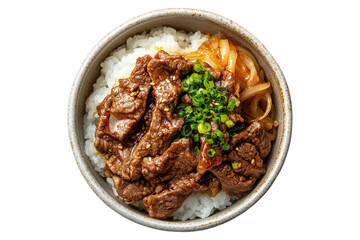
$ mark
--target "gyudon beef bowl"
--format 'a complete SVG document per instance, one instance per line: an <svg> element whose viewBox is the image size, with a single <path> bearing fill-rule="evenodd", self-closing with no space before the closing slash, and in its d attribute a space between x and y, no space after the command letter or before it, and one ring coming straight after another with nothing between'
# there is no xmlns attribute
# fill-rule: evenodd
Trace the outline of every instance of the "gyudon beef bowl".
<svg viewBox="0 0 360 240"><path fill-rule="evenodd" d="M69 104L69 132L74 153L81 172L98 196L113 209L129 219L148 226L166 230L197 230L220 224L242 213L257 201L271 185L281 168L289 145L291 130L291 103L285 80L278 66L263 46L251 35L238 25L217 15L204 11L185 9L171 9L152 12L132 20L116 29L97 45L85 61L74 83Z"/></svg>

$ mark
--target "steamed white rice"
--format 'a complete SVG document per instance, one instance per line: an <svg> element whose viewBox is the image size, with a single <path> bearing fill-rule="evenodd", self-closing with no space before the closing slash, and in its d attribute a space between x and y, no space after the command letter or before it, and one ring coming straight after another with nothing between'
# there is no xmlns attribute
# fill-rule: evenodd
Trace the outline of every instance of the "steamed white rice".
<svg viewBox="0 0 360 240"><path fill-rule="evenodd" d="M116 81L121 78L128 78L136 63L137 58L147 54L153 57L157 52L161 49L171 54L183 54L197 50L202 43L207 40L207 36L199 32L191 33L187 33L168 27L159 27L151 30L150 33L143 32L142 34L136 35L128 39L125 44L114 50L111 54L101 65L101 75L93 86L93 91L86 102L86 113L84 117L85 147L86 154L90 159L96 171L102 176L106 160L102 154L98 153L94 146L94 137L96 125L99 116L96 111L96 107L105 97L110 91ZM173 215L173 219L182 220L193 219L197 217L203 218L207 217L217 210L221 210L232 204L232 201L227 194L222 191L215 197L211 197L207 192L191 194L184 203ZM107 182L112 186L115 195L120 197L113 186L113 182L111 178L107 178ZM136 206L143 209L142 201L139 201Z"/></svg>

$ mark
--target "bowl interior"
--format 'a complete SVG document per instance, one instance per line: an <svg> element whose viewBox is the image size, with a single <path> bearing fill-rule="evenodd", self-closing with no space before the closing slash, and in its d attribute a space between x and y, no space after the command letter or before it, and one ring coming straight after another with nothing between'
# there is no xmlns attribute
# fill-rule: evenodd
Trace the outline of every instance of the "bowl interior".
<svg viewBox="0 0 360 240"><path fill-rule="evenodd" d="M75 156L81 171L89 184L98 196L109 206L122 215L134 221L148 226L165 230L197 230L217 225L233 218L246 210L251 206L265 193L280 170L285 157L291 130L291 106L287 106L284 97L288 93L285 81L281 72L276 63L261 43L256 40L252 35L238 25L217 15L197 10L178 10L174 9L152 12L131 20L120 26L105 37L91 52L81 68L73 87L69 105L69 131ZM255 55L273 89L273 98L276 111L275 118L280 124L278 128L278 137L273 143L272 150L267 159L267 173L258 182L255 188L249 194L226 209L218 212L205 219L188 220L184 222L178 221L150 219L147 214L120 200L114 195L110 186L94 169L84 150L83 117L85 113L85 101L92 91L92 86L100 74L100 63L116 48L125 43L127 38L157 26L169 26L179 30L192 31L199 31L212 34L219 31L224 32L226 36L238 44L248 49Z"/></svg>

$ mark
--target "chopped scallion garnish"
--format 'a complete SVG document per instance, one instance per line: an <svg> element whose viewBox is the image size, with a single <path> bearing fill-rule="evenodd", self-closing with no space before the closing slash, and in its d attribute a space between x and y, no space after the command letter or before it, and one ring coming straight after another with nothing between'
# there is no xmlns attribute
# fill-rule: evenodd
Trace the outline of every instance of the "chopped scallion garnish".
<svg viewBox="0 0 360 240"><path fill-rule="evenodd" d="M209 157L213 157L216 153L217 152L213 149L209 149L207 152L207 154Z"/></svg>
<svg viewBox="0 0 360 240"><path fill-rule="evenodd" d="M202 134L204 134L210 131L211 129L211 125L207 122L205 123L200 123L198 126L198 132Z"/></svg>
<svg viewBox="0 0 360 240"><path fill-rule="evenodd" d="M226 126L229 128L231 128L235 126L234 122L231 120L229 120L225 122Z"/></svg>
<svg viewBox="0 0 360 240"><path fill-rule="evenodd" d="M240 129L242 129L242 125L235 125L235 123L228 118L228 113L233 111L235 107L240 105L240 102L233 98L228 99L225 95L229 92L227 88L222 86L215 86L214 78L209 72L205 71L204 65L198 60L193 67L193 72L185 77L182 81L182 89L191 99L191 104L185 105L181 103L176 108L177 116L184 118L184 125L178 135L185 138L193 138L196 153L200 154L199 143L201 138L201 134L203 134L207 143L211 145L211 149L206 152L209 157L213 157L218 150L229 150L230 146L224 138L225 134L231 136ZM218 129L212 130L211 121L219 125L223 123L227 126L226 131ZM173 109L172 103L168 103L169 109ZM218 149L215 152L214 148Z"/></svg>
<svg viewBox="0 0 360 240"><path fill-rule="evenodd" d="M232 168L234 169L238 169L239 168L239 164L236 162L234 163L232 163Z"/></svg>

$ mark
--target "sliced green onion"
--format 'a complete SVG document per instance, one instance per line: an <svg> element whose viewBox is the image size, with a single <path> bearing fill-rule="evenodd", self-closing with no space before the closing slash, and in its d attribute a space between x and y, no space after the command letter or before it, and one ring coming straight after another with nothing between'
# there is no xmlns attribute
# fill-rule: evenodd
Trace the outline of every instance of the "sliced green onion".
<svg viewBox="0 0 360 240"><path fill-rule="evenodd" d="M221 120L222 124L223 123L229 120L228 116L224 114L220 116Z"/></svg>
<svg viewBox="0 0 360 240"><path fill-rule="evenodd" d="M222 131L218 129L217 130L216 128L215 133L218 137L222 138L223 136L224 135Z"/></svg>
<svg viewBox="0 0 360 240"><path fill-rule="evenodd" d="M198 59L196 64L194 64L193 70L200 73L204 71L205 70L203 64L201 63L200 62Z"/></svg>
<svg viewBox="0 0 360 240"><path fill-rule="evenodd" d="M219 106L218 109L218 111L222 113L226 113L227 109L225 106Z"/></svg>
<svg viewBox="0 0 360 240"><path fill-rule="evenodd" d="M184 111L180 111L179 113L178 111L178 116L180 117L184 117L185 116L185 112Z"/></svg>
<svg viewBox="0 0 360 240"><path fill-rule="evenodd" d="M184 110L185 110L185 114L190 114L194 111L193 110L191 106L187 106Z"/></svg>
<svg viewBox="0 0 360 240"><path fill-rule="evenodd" d="M189 85L190 84L192 86L196 85L200 85L202 83L203 75L197 74L198 73L193 73L190 77Z"/></svg>
<svg viewBox="0 0 360 240"><path fill-rule="evenodd" d="M231 98L233 99L230 99L227 106L227 110L231 112L232 111L234 110L235 104L236 103L235 99Z"/></svg>
<svg viewBox="0 0 360 240"><path fill-rule="evenodd" d="M235 105L236 105L237 108L240 104L240 101L237 101Z"/></svg>
<svg viewBox="0 0 360 240"><path fill-rule="evenodd" d="M229 150L230 146L229 143L224 143L226 144L222 145L222 149L225 150Z"/></svg>
<svg viewBox="0 0 360 240"><path fill-rule="evenodd" d="M227 93L228 89L227 88L222 86L218 86L216 89L217 92L223 94Z"/></svg>
<svg viewBox="0 0 360 240"><path fill-rule="evenodd" d="M209 157L213 157L216 153L217 152L213 149L209 149L207 152L207 154Z"/></svg>
<svg viewBox="0 0 360 240"><path fill-rule="evenodd" d="M182 85L183 89L184 92L188 92L190 87L189 80L189 78L186 78L186 79L182 81Z"/></svg>
<svg viewBox="0 0 360 240"><path fill-rule="evenodd" d="M210 123L204 122L206 123L200 123L198 126L198 132L202 134L206 134L205 133L210 131L211 130L211 126Z"/></svg>
<svg viewBox="0 0 360 240"><path fill-rule="evenodd" d="M192 130L197 130L198 124L196 124L194 123L190 125L190 126Z"/></svg>
<svg viewBox="0 0 360 240"><path fill-rule="evenodd" d="M234 122L231 120L227 120L225 123L228 128L231 128L235 126Z"/></svg>
<svg viewBox="0 0 360 240"><path fill-rule="evenodd" d="M182 135L186 137L190 136L192 132L191 127L188 125L184 125L181 130Z"/></svg>
<svg viewBox="0 0 360 240"><path fill-rule="evenodd" d="M239 168L239 164L236 162L234 163L232 163L232 168L234 169L238 169Z"/></svg>
<svg viewBox="0 0 360 240"><path fill-rule="evenodd" d="M173 108L173 106L170 102L167 104L170 110L174 109Z"/></svg>
<svg viewBox="0 0 360 240"><path fill-rule="evenodd" d="M196 154L200 154L200 150L198 146L195 147L195 152Z"/></svg>
<svg viewBox="0 0 360 240"><path fill-rule="evenodd" d="M194 142L199 142L200 140L200 135L198 133L194 134L194 135L193 139L194 137Z"/></svg>
<svg viewBox="0 0 360 240"><path fill-rule="evenodd" d="M218 117L214 118L211 119L216 123L219 124L221 123L221 119Z"/></svg>
<svg viewBox="0 0 360 240"><path fill-rule="evenodd" d="M205 140L207 143L211 145L214 144L214 141L211 137L211 135L206 135Z"/></svg>

